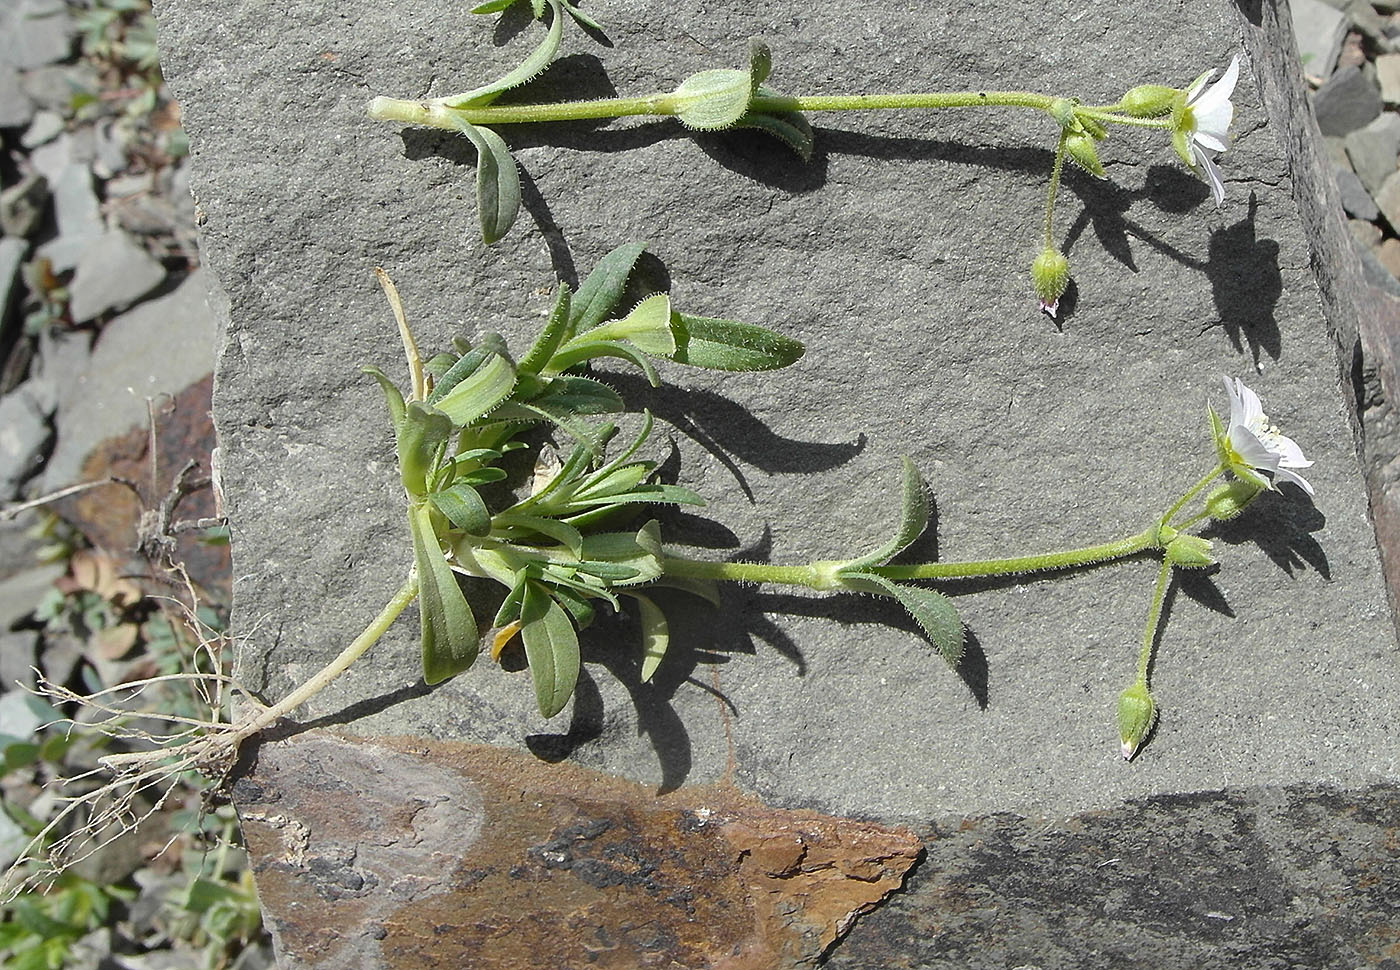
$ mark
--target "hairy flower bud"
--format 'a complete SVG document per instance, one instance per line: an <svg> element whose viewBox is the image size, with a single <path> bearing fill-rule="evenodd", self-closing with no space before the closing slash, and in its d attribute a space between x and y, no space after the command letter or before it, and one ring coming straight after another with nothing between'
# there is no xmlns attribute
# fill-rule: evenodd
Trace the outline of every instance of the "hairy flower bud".
<svg viewBox="0 0 1400 970"><path fill-rule="evenodd" d="M1063 253L1052 247L1048 246L1034 259L1031 273L1034 285L1041 302L1041 308L1053 318L1057 313L1059 300L1066 290L1069 280L1069 262Z"/></svg>
<svg viewBox="0 0 1400 970"><path fill-rule="evenodd" d="M1096 148L1095 140L1087 134L1074 133L1066 136L1064 146L1067 155L1079 166L1097 177L1106 178L1106 173L1099 159Z"/></svg>
<svg viewBox="0 0 1400 970"><path fill-rule="evenodd" d="M1124 113L1134 117L1159 117L1167 114L1172 110L1173 102L1180 93L1175 89L1161 85L1146 84L1132 88L1123 96L1117 108Z"/></svg>
<svg viewBox="0 0 1400 970"><path fill-rule="evenodd" d="M1205 510L1210 517L1218 521L1225 521L1236 517L1264 490L1254 483L1240 480L1227 483L1212 491L1205 501Z"/></svg>
<svg viewBox="0 0 1400 970"><path fill-rule="evenodd" d="M1121 742L1121 752L1124 759L1131 760L1154 725L1157 715L1155 703L1144 682L1140 681L1121 693L1118 702L1117 716Z"/></svg>
<svg viewBox="0 0 1400 970"><path fill-rule="evenodd" d="M1178 534L1166 545L1165 552L1166 559L1174 566L1185 568L1204 568L1217 564L1211 555L1212 543L1208 540L1197 536Z"/></svg>

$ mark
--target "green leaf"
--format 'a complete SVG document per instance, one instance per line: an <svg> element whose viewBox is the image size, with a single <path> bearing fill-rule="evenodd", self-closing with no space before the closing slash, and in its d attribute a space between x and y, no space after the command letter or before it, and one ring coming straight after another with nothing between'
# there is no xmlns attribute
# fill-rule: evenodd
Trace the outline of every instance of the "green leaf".
<svg viewBox="0 0 1400 970"><path fill-rule="evenodd" d="M805 162L810 161L814 145L814 139L810 124L802 113L795 111L771 112L749 111L736 122L736 127L759 129L784 142ZM761 85L755 93L762 97L783 97L780 93Z"/></svg>
<svg viewBox="0 0 1400 970"><path fill-rule="evenodd" d="M470 12L477 15L486 15L496 13L505 10L514 4L518 0L487 0L487 1L473 8Z"/></svg>
<svg viewBox="0 0 1400 970"><path fill-rule="evenodd" d="M570 336L590 330L599 325L616 306L623 296L627 280L639 257L646 247L646 243L629 243L617 247L599 261L579 288L571 303L568 332Z"/></svg>
<svg viewBox="0 0 1400 970"><path fill-rule="evenodd" d="M515 161L503 139L491 129L474 125L454 115L449 116L458 129L475 145L478 154L477 177L476 185L478 214L483 242L489 245L503 237L513 224L517 216L521 199L520 180Z"/></svg>
<svg viewBox="0 0 1400 970"><path fill-rule="evenodd" d="M675 337L672 331L672 311L669 294L657 293L644 299L623 318L604 323L564 345L560 350L566 352L574 346L590 342L626 339L645 353L661 356L673 354L676 349Z"/></svg>
<svg viewBox="0 0 1400 970"><path fill-rule="evenodd" d="M717 582L709 579L695 578L666 575L656 580L655 585L679 590L698 597L716 607L722 607L722 603Z"/></svg>
<svg viewBox="0 0 1400 970"><path fill-rule="evenodd" d="M792 364L803 356L806 348L799 342L763 327L738 321L701 317L676 312L673 317L672 326L677 338L677 350L670 356L676 361L694 366L725 371L753 371L777 369Z"/></svg>
<svg viewBox="0 0 1400 970"><path fill-rule="evenodd" d="M424 496L427 491L427 478L433 469L437 450L454 432L453 422L447 415L421 402L413 401L407 404L402 420L398 423L396 437L401 477L405 488L411 496Z"/></svg>
<svg viewBox="0 0 1400 970"><path fill-rule="evenodd" d="M447 489L429 494L429 500L458 529L470 535L483 536L490 532L492 523L489 511L475 488L464 482L459 482Z"/></svg>
<svg viewBox="0 0 1400 970"><path fill-rule="evenodd" d="M639 367L652 387L660 387L660 380L655 368L647 358L635 348L624 343L613 341L582 342L569 351L556 354L549 364L549 371L557 374L586 361L602 357L614 357L623 359L635 364Z"/></svg>
<svg viewBox="0 0 1400 970"><path fill-rule="evenodd" d="M502 602L492 622L492 626L498 629L505 626L519 618L528 573L528 569L519 569L514 576L514 581L508 593Z"/></svg>
<svg viewBox="0 0 1400 970"><path fill-rule="evenodd" d="M606 34L603 26L596 20L582 11L574 4L568 0L563 0L563 7L578 23L584 27L595 31L600 34Z"/></svg>
<svg viewBox="0 0 1400 970"><path fill-rule="evenodd" d="M618 532L593 534L584 537L580 558L590 562L606 562L625 566L636 571L636 576L626 585L635 585L659 579L663 572L659 525L653 519L635 533Z"/></svg>
<svg viewBox="0 0 1400 970"><path fill-rule="evenodd" d="M578 415L591 415L617 413L625 410L625 402L613 388L595 379L572 375L561 375L549 380L542 393L529 399L529 403L551 412Z"/></svg>
<svg viewBox="0 0 1400 970"><path fill-rule="evenodd" d="M577 634L567 613L554 601L546 587L537 581L527 580L521 607L521 636L534 683L540 713L548 719L561 711L571 696L578 679L580 658Z"/></svg>
<svg viewBox="0 0 1400 970"><path fill-rule="evenodd" d="M676 115L685 126L697 130L723 130L736 124L746 113L753 94L750 72L733 69L714 69L697 73L684 80L671 95Z"/></svg>
<svg viewBox="0 0 1400 970"><path fill-rule="evenodd" d="M650 462L637 462L632 464L613 467L611 465L586 479L573 493L571 501L586 498L598 498L627 492L641 484L643 480L655 470L655 465Z"/></svg>
<svg viewBox="0 0 1400 970"><path fill-rule="evenodd" d="M532 533L554 540L566 548L576 557L581 557L583 538L579 530L554 518L507 512L497 514L494 519L495 526L512 534L521 532Z"/></svg>
<svg viewBox="0 0 1400 970"><path fill-rule="evenodd" d="M750 59L750 82L752 90L756 92L772 71L771 52L767 44L760 37L749 37Z"/></svg>
<svg viewBox="0 0 1400 970"><path fill-rule="evenodd" d="M680 486L658 483L642 485L628 492L593 496L572 496L569 500L569 505L577 507L612 506L616 505L642 503L681 504L701 507L706 504L704 499L697 493L690 489ZM569 516L569 522L575 521L575 517Z"/></svg>
<svg viewBox="0 0 1400 970"><path fill-rule="evenodd" d="M414 546L415 565L419 583L419 595L422 663L424 680L431 686L470 668L477 655L479 634L473 614L442 551L431 525L431 515L426 503L414 502L409 506L409 520Z"/></svg>
<svg viewBox="0 0 1400 970"><path fill-rule="evenodd" d="M849 573L857 573L870 567L883 564L901 552L922 534L928 523L928 507L926 487L918 471L908 457L902 457L900 520L895 533L888 541L865 555L846 563L838 573L843 576Z"/></svg>
<svg viewBox="0 0 1400 970"><path fill-rule="evenodd" d="M669 630L665 615L650 598L636 594L631 594L639 605L639 618L642 637L643 657L641 671L641 681L649 682L665 655L669 644Z"/></svg>
<svg viewBox="0 0 1400 970"><path fill-rule="evenodd" d="M537 375L548 362L563 341L568 336L570 316L571 293L567 283L561 282L554 306L542 332L518 366L519 373Z"/></svg>
<svg viewBox="0 0 1400 970"><path fill-rule="evenodd" d="M879 576L869 573L843 574L843 582L849 589L887 595L897 600L913 618L950 667L957 668L965 649L964 627L950 599L939 592L922 587L899 585Z"/></svg>
<svg viewBox="0 0 1400 970"><path fill-rule="evenodd" d="M492 354L483 364L434 403L438 410L449 417L457 427L464 427L491 411L509 396L516 382L515 369L510 360L498 354Z"/></svg>
<svg viewBox="0 0 1400 970"><path fill-rule="evenodd" d="M557 602L566 609L573 619L576 629L581 631L591 625L597 612L584 596L570 588L561 586L551 588L551 593Z"/></svg>
<svg viewBox="0 0 1400 970"><path fill-rule="evenodd" d="M515 68L500 78L488 84L464 93L445 103L450 108L478 107L490 104L504 92L525 83L538 75L548 67L558 50L562 36L563 18L560 14L558 0L549 0L554 16L544 40ZM543 17L543 4L536 2L536 20Z"/></svg>
<svg viewBox="0 0 1400 970"><path fill-rule="evenodd" d="M480 346L473 347L463 340L464 349L455 359L448 355L439 355L433 359L449 358L449 364L436 379L432 390L425 401L430 404L434 404L452 390L462 381L473 374L495 354L509 358L508 348L503 337L495 333L482 334Z"/></svg>
<svg viewBox="0 0 1400 970"><path fill-rule="evenodd" d="M380 368L372 365L363 365L361 371L368 374L376 379L383 390L391 417L391 422L394 428L398 428L404 418L405 402L401 391Z"/></svg>

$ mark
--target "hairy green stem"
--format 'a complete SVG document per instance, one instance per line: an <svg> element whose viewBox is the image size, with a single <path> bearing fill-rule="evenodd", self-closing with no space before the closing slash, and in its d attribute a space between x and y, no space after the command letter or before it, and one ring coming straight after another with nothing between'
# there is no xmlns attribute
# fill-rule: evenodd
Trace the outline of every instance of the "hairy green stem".
<svg viewBox="0 0 1400 970"><path fill-rule="evenodd" d="M1068 134L1067 130L1061 133L1055 153L1051 177L1048 190L1044 226L1044 244L1046 249L1055 249L1053 238L1053 216L1056 197L1061 178Z"/></svg>
<svg viewBox="0 0 1400 970"><path fill-rule="evenodd" d="M1164 558L1159 570L1149 611L1137 668L1137 683L1146 689L1148 671L1160 621L1167 587L1172 567L1170 562Z"/></svg>

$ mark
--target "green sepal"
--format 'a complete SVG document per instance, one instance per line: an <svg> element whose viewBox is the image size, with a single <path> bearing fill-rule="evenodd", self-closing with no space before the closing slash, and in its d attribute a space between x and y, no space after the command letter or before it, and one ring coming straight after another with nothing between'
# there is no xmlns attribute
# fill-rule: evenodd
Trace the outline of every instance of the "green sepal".
<svg viewBox="0 0 1400 970"><path fill-rule="evenodd" d="M885 578L871 573L844 573L840 574L844 585L851 590L887 595L897 600L913 618L950 667L956 669L965 651L964 627L950 599L937 591L921 587L896 584Z"/></svg>
<svg viewBox="0 0 1400 970"><path fill-rule="evenodd" d="M530 375L538 374L554 354L560 345L569 335L571 292L567 283L561 282L554 306L540 335L525 356L518 365L518 370L521 374Z"/></svg>
<svg viewBox="0 0 1400 970"><path fill-rule="evenodd" d="M1211 555L1212 543L1202 537L1184 534L1177 534L1166 544L1164 552L1167 562L1174 566L1184 568L1205 568L1215 565L1217 561Z"/></svg>
<svg viewBox="0 0 1400 970"><path fill-rule="evenodd" d="M486 505L472 484L460 481L446 489L431 493L428 497L433 504L457 529L470 535L483 536L490 532L492 525L491 515Z"/></svg>
<svg viewBox="0 0 1400 970"><path fill-rule="evenodd" d="M571 696L577 682L580 666L580 657L577 634L568 614L556 603L545 586L535 580L527 580L522 598L520 618L521 624L520 633L533 679L539 711L547 719L561 711Z"/></svg>
<svg viewBox="0 0 1400 970"><path fill-rule="evenodd" d="M462 94L445 103L448 108L480 107L490 104L503 93L534 78L548 67L558 50L562 36L563 18L560 14L558 0L547 0L555 14L545 38L519 65L497 80ZM544 8L541 0L532 0L535 10L536 19L542 19Z"/></svg>
<svg viewBox="0 0 1400 970"><path fill-rule="evenodd" d="M392 426L397 430L404 418L405 410L405 402L402 392L381 369L373 365L362 365L361 371L373 377L380 385L383 391L390 414Z"/></svg>
<svg viewBox="0 0 1400 970"><path fill-rule="evenodd" d="M422 497L428 492L427 480L434 467L438 448L455 432L453 422L447 415L421 402L411 401L406 405L403 416L396 428L397 449L401 476L405 489L411 496Z"/></svg>
<svg viewBox="0 0 1400 970"><path fill-rule="evenodd" d="M507 357L492 352L480 366L440 397L434 396L433 405L452 420L459 427L465 427L494 409L509 396L516 383L515 367Z"/></svg>
<svg viewBox="0 0 1400 970"><path fill-rule="evenodd" d="M431 513L426 502L410 502L409 522L413 540L416 572L418 577L423 677L427 684L436 684L469 668L477 656L479 635L473 614L459 586L455 575L443 555L431 523Z"/></svg>
<svg viewBox="0 0 1400 970"><path fill-rule="evenodd" d="M638 259L646 247L646 243L629 243L617 247L601 259L580 286L570 305L568 337L593 329L604 321L621 300L629 277Z"/></svg>
<svg viewBox="0 0 1400 970"><path fill-rule="evenodd" d="M450 115L452 122L476 147L478 155L476 187L478 216L483 243L491 244L503 237L509 230L517 217L521 199L520 180L515 161L503 139L490 128L474 125L455 115Z"/></svg>
<svg viewBox="0 0 1400 970"><path fill-rule="evenodd" d="M670 359L693 366L724 371L756 371L778 369L792 364L803 356L805 349L802 343L761 326L738 321L695 316L677 312L672 317L672 329L676 336L677 347Z"/></svg>
<svg viewBox="0 0 1400 970"><path fill-rule="evenodd" d="M784 142L805 162L810 162L814 146L814 138L810 124L801 112L793 111L774 112L748 111L735 123L735 127L758 129ZM783 97L780 93L761 85L755 92L759 97Z"/></svg>
<svg viewBox="0 0 1400 970"><path fill-rule="evenodd" d="M865 555L844 564L838 571L838 575L844 577L885 563L904 550L922 534L928 523L928 503L925 483L911 460L906 455L902 459L900 519L895 534L888 541Z"/></svg>
<svg viewBox="0 0 1400 970"><path fill-rule="evenodd" d="M1235 518L1242 513L1255 498L1265 490L1251 482L1240 480L1226 483L1213 490L1205 500L1205 511L1213 520L1224 521Z"/></svg>
<svg viewBox="0 0 1400 970"><path fill-rule="evenodd" d="M1099 178L1107 178L1106 172L1098 156L1095 140L1090 135L1076 132L1066 135L1064 141L1064 149L1069 158L1080 167Z"/></svg>
<svg viewBox="0 0 1400 970"><path fill-rule="evenodd" d="M650 598L637 594L630 594L639 606L639 621L641 629L642 654L641 681L649 683L666 653L669 643L669 630L666 618L662 611Z"/></svg>

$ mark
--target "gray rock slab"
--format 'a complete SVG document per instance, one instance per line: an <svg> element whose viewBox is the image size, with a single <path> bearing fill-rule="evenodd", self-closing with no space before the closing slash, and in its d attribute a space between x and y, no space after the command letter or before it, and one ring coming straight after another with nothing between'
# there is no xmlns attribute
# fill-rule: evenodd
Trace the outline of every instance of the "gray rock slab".
<svg viewBox="0 0 1400 970"><path fill-rule="evenodd" d="M64 369L46 366L42 376L58 381L57 443L44 471L43 484L46 491L77 483L83 462L96 443L148 424L147 399L176 394L210 372L214 334L202 273L195 272L168 295L146 302L106 323L82 370L64 373Z"/></svg>
<svg viewBox="0 0 1400 970"><path fill-rule="evenodd" d="M1382 214L1393 230L1400 231L1400 170L1390 175L1381 185L1379 189L1375 194L1375 200Z"/></svg>
<svg viewBox="0 0 1400 970"><path fill-rule="evenodd" d="M1400 114L1385 112L1363 127L1347 134L1344 143L1353 170L1368 192L1375 194L1386 179L1396 172L1400 157Z"/></svg>
<svg viewBox="0 0 1400 970"><path fill-rule="evenodd" d="M0 128L23 128L29 124L36 110L33 100L24 92L19 71L0 63Z"/></svg>
<svg viewBox="0 0 1400 970"><path fill-rule="evenodd" d="M1362 127L1377 117L1384 108L1378 87L1360 68L1348 65L1336 70L1315 93L1313 104L1319 128L1324 135L1343 135Z"/></svg>
<svg viewBox="0 0 1400 970"><path fill-rule="evenodd" d="M8 631L21 621L31 616L37 603L52 587L55 580L66 572L66 566L54 563L27 568L0 581L0 631Z"/></svg>
<svg viewBox="0 0 1400 970"><path fill-rule="evenodd" d="M1336 64L1350 20L1343 12L1319 0L1290 0L1289 8L1303 71L1310 76L1324 79L1330 76Z"/></svg>
<svg viewBox="0 0 1400 970"><path fill-rule="evenodd" d="M101 211L101 207L94 189L92 172L84 163L70 163L62 169L53 184L52 193L56 219L60 235L72 238L83 237L94 237L102 234L106 228Z"/></svg>
<svg viewBox="0 0 1400 970"><path fill-rule="evenodd" d="M27 241L20 238L5 237L0 239L0 346L7 346L11 337L10 318L13 312L17 310L21 293L21 268L29 248Z"/></svg>
<svg viewBox="0 0 1400 970"><path fill-rule="evenodd" d="M1379 209L1361 181L1353 172L1338 169L1334 172L1344 211L1354 219L1373 220L1379 216Z"/></svg>
<svg viewBox="0 0 1400 970"><path fill-rule="evenodd" d="M1346 402L1357 344L1351 247L1292 58L1292 37L1273 6L1194 0L1183 5L1036 5L1001 18L959 3L926 4L916 21L893 9L832 2L780 15L752 4L598 4L616 47L601 49L573 36L575 78L606 74L623 94L665 88L696 70L742 63L744 36L763 34L774 50L773 85L799 93L987 86L1067 92L1106 102L1145 80L1184 84L1246 48L1222 209L1150 133L1117 133L1104 149L1109 183L1069 176L1055 235L1069 249L1079 300L1061 328L1041 318L1024 280L1036 244L1054 129L1042 119L968 114L815 116L819 154L805 167L749 133L689 136L673 123L643 121L505 132L528 179L523 224L491 249L481 247L470 201L474 157L451 137L368 123L362 109L371 95L443 95L504 73L531 40L470 19L443 31L438 0L344 4L333 16L312 2L169 0L157 6L167 75L184 113L208 266L230 301L214 404L234 546L241 680L270 701L316 670L361 630L408 569L401 497L380 393L355 367L375 361L399 376L397 335L370 273L377 264L396 278L423 347L492 328L518 342L538 326L558 275L575 282L604 253L628 239L649 239L685 308L774 325L807 343L805 361L778 375L718 375L666 368L677 390L655 395L618 376L640 405L711 438L710 448L677 431L680 479L710 498L705 513L749 555L790 563L849 554L886 534L901 454L925 471L937 500L937 554L952 560L1131 533L1214 460L1200 417L1224 373L1242 375L1315 461L1316 506L1285 492L1221 534L1222 572L1177 590L1158 654L1155 690L1166 711L1152 746L1131 765L1117 755L1113 699L1128 682L1155 571L1149 563L953 591L976 642L972 685L942 668L898 614L859 600L731 589L719 609L676 607L671 662L653 686L640 685L626 624L592 633L580 700L555 722L539 719L525 673L486 663L430 691L419 684L414 614L302 713L355 735L462 739L519 749L663 788L728 779L770 803L893 821L1016 813L1064 821L1154 795L1303 784L1359 791L1392 777L1400 669ZM1204 813L1195 825L1229 827L1229 814ZM676 523L670 541L700 538Z"/></svg>
<svg viewBox="0 0 1400 970"><path fill-rule="evenodd" d="M69 309L75 323L87 322L113 310L120 310L130 306L159 286L165 276L165 269L145 248L128 234L119 230L111 230L97 237L84 247L76 262L74 278L69 287L70 297Z"/></svg>
<svg viewBox="0 0 1400 970"><path fill-rule="evenodd" d="M48 142L59 135L64 129L64 121L61 115L55 112L44 110L36 113L29 127L21 138L21 145L28 150Z"/></svg>
<svg viewBox="0 0 1400 970"><path fill-rule="evenodd" d="M1389 106L1394 107L1400 104L1400 54L1394 53L1388 53L1378 56L1375 62L1377 77L1383 101Z"/></svg>

